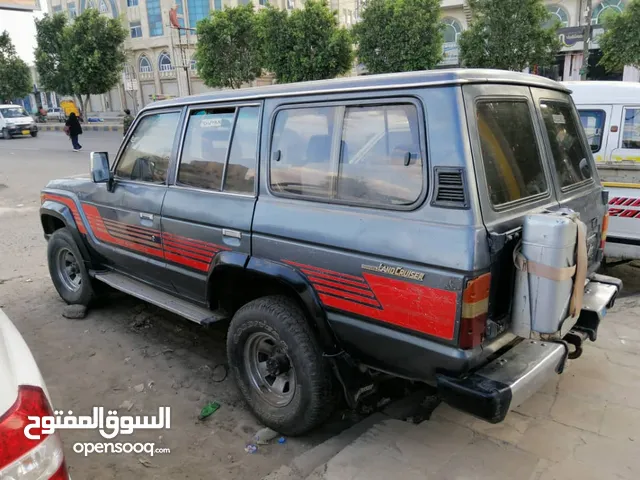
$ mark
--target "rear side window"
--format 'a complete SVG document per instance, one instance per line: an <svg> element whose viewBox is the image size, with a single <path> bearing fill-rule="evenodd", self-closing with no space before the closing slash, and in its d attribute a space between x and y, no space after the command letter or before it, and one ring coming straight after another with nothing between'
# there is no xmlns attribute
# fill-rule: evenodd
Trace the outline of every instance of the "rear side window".
<svg viewBox="0 0 640 480"><path fill-rule="evenodd" d="M596 153L600 151L602 146L603 132L606 116L605 112L601 110L580 110L579 113L582 126L585 132L592 152Z"/></svg>
<svg viewBox="0 0 640 480"><path fill-rule="evenodd" d="M622 148L633 149L640 149L640 108L625 108L625 119L622 138Z"/></svg>
<svg viewBox="0 0 640 480"><path fill-rule="evenodd" d="M419 198L423 188L423 162L420 144L418 110L413 104L377 105L320 107L282 110L277 114L273 134L270 169L272 190L276 192L353 203L388 206L403 206L412 204Z"/></svg>
<svg viewBox="0 0 640 480"><path fill-rule="evenodd" d="M592 171L589 159L589 154L582 140L577 122L571 104L563 102L542 100L540 106L545 126L561 187L568 187L592 178Z"/></svg>
<svg viewBox="0 0 640 480"><path fill-rule="evenodd" d="M491 202L495 207L547 192L547 184L537 143L530 108L526 100L497 100L479 102L476 107L476 118L479 132L483 164Z"/></svg>

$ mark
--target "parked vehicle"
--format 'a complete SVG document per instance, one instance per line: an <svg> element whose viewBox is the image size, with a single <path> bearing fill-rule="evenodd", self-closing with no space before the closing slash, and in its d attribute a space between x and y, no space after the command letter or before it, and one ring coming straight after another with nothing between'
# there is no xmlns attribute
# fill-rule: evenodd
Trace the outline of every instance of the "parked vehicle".
<svg viewBox="0 0 640 480"><path fill-rule="evenodd" d="M606 256L625 260L640 259L640 84L629 82L594 82L566 82L567 87L572 90L572 95L578 109L604 186L609 192L609 207L610 223L605 250Z"/></svg>
<svg viewBox="0 0 640 480"><path fill-rule="evenodd" d="M36 137L38 132L38 128L34 119L26 112L22 106L11 104L6 104L4 105L0 105L0 133L4 139L10 139L18 135L31 135L32 137Z"/></svg>
<svg viewBox="0 0 640 480"><path fill-rule="evenodd" d="M62 108L58 107L53 107L48 110L46 116L48 121L49 120L55 120L59 122L63 122L66 120L66 116L65 112Z"/></svg>
<svg viewBox="0 0 640 480"><path fill-rule="evenodd" d="M72 112L76 114L76 116L80 117L81 115L79 110L75 103L71 100L63 100L60 102L60 106L63 110L66 119Z"/></svg>
<svg viewBox="0 0 640 480"><path fill-rule="evenodd" d="M352 407L374 389L379 379L396 376L434 385L443 401L495 424L564 367L571 343L573 359L579 357L584 339L595 340L599 323L621 288L620 280L595 274L602 258L606 201L574 104L564 86L541 77L490 70L443 70L353 78L236 90L152 103L137 116L111 166L106 152L91 153L91 178L52 180L42 192L41 216L53 284L66 303L88 304L103 282L203 325L230 320L227 349L230 368L247 403L263 424L287 435L301 434L323 422L331 412L338 388ZM559 137L574 142L567 150Z"/></svg>
<svg viewBox="0 0 640 480"><path fill-rule="evenodd" d="M0 478L28 480L69 480L65 464L63 448L58 432L48 435L42 433L40 428L33 428L29 433L43 437L37 441L25 437L24 428L30 423L27 417L36 416L40 417L53 415L48 392L36 363L25 341L4 312L0 308L0 386L0 437L2 445L0 452Z"/></svg>

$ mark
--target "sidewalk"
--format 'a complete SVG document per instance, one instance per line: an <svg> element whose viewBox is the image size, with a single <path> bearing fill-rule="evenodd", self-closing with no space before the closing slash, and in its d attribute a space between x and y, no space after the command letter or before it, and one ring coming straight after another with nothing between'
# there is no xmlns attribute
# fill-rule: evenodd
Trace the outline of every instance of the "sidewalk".
<svg viewBox="0 0 640 480"><path fill-rule="evenodd" d="M442 404L436 408L431 419L418 425L390 419L381 421L307 476L305 480L433 480L457 479L516 480L571 480L640 479L640 301L636 296L619 300L600 328L598 342L587 344L582 358L570 362L565 371L522 405L511 412L503 423L494 425L476 419Z"/></svg>

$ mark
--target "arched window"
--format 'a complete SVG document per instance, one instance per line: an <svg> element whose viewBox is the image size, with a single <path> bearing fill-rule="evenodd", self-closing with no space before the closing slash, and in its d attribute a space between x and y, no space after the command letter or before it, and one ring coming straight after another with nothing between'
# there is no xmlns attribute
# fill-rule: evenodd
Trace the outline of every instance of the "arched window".
<svg viewBox="0 0 640 480"><path fill-rule="evenodd" d="M152 65L148 58L144 55L142 55L139 60L139 69L140 73L148 73L152 72Z"/></svg>
<svg viewBox="0 0 640 480"><path fill-rule="evenodd" d="M556 22L560 22L561 27L569 27L569 16L567 11L561 6L556 4L547 5L547 9L551 16L551 18L544 24L544 28L551 28Z"/></svg>
<svg viewBox="0 0 640 480"><path fill-rule="evenodd" d="M591 23L594 25L601 24L606 16L612 14L617 14L622 13L624 8L624 4L623 0L602 0L597 6L593 8L592 18Z"/></svg>
<svg viewBox="0 0 640 480"><path fill-rule="evenodd" d="M171 59L168 53L164 52L162 52L158 58L158 65L159 71L170 71L174 69L174 68L171 62Z"/></svg>
<svg viewBox="0 0 640 480"><path fill-rule="evenodd" d="M99 12L105 14L109 12L109 10L107 4L105 0L100 0L99 7Z"/></svg>
<svg viewBox="0 0 640 480"><path fill-rule="evenodd" d="M462 32L462 27L459 21L454 18L450 17L445 17L442 21L444 28L443 32L444 36L444 43L457 43L459 37Z"/></svg>

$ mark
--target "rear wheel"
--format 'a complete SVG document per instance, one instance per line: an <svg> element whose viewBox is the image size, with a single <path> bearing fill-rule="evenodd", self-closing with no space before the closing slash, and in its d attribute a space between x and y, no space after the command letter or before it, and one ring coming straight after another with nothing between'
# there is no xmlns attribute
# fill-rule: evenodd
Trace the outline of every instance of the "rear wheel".
<svg viewBox="0 0 640 480"><path fill-rule="evenodd" d="M284 296L271 296L255 300L242 307L235 315L230 325L227 341L228 358L232 373L244 398L255 415L263 424L283 434L290 435L301 435L323 423L333 411L335 405L334 384L330 366L321 351L301 309L296 303Z"/></svg>
<svg viewBox="0 0 640 480"><path fill-rule="evenodd" d="M37 131L34 131L29 134L33 137L37 137L38 133Z"/></svg>
<svg viewBox="0 0 640 480"><path fill-rule="evenodd" d="M51 279L56 289L63 300L69 304L75 304L88 305L93 295L91 281L82 256L71 234L67 228L61 228L53 233L49 240L47 247L48 263Z"/></svg>

